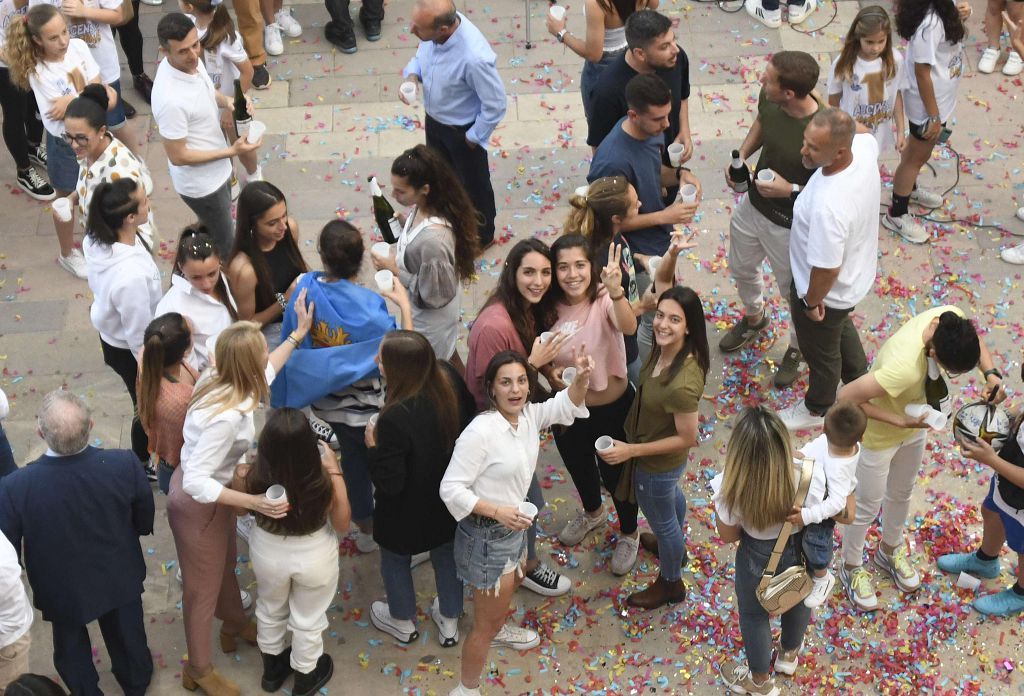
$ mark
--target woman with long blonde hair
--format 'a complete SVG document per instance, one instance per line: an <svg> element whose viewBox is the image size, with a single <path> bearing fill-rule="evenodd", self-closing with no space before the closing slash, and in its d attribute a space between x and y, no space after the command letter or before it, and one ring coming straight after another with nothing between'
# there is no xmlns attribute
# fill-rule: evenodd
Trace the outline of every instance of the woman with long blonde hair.
<svg viewBox="0 0 1024 696"><path fill-rule="evenodd" d="M288 502L272 502L265 496L229 489L236 468L256 436L253 413L260 402L268 400L270 383L308 332L312 322L314 306L307 307L304 291L295 301L296 326L279 347L269 354L258 322L238 321L221 332L215 346L215 366L205 373L197 385L186 414L180 464L171 477L167 510L182 572L183 590L183 614L189 659L182 672L182 685L191 691L200 686L208 696L238 696L239 687L217 673L212 666L211 632L214 615L223 621L219 637L223 652L234 652L238 638L256 644L256 625L245 615L234 570L236 559L234 520L237 507L277 520L288 513Z"/></svg>
<svg viewBox="0 0 1024 696"><path fill-rule="evenodd" d="M711 481L719 536L724 544L739 541L735 562L735 581L741 633L748 664L727 660L719 671L734 692L758 694L778 693L771 675L772 637L769 615L757 599L756 590L785 520L794 506L800 470L793 457L793 449L788 430L776 413L766 406L756 406L745 410L740 416L729 440L723 472ZM781 616L782 632L774 670L790 676L795 672L812 610L800 602ZM801 563L799 535L790 536L779 562L777 572Z"/></svg>

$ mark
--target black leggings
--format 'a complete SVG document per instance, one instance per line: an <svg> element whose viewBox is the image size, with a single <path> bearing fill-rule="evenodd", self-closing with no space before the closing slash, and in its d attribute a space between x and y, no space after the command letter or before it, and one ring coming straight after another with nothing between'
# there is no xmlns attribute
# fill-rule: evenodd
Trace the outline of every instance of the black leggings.
<svg viewBox="0 0 1024 696"><path fill-rule="evenodd" d="M119 27L111 27L117 35L127 60L131 74L135 76L144 74L143 49L143 38L139 26L139 18L140 0L132 0L134 15L131 21Z"/></svg>
<svg viewBox="0 0 1024 696"><path fill-rule="evenodd" d="M101 340L104 363L113 369L123 380L133 404L134 410L131 433L131 442L133 451L141 462L149 462L149 445L148 438L138 418L137 407L136 381L138 373L138 363L131 350L112 346Z"/></svg>
<svg viewBox="0 0 1024 696"><path fill-rule="evenodd" d="M43 127L40 119L36 116L37 108L35 97L31 91L22 91L11 82L8 68L0 66L0 104L3 116L3 138L8 149L12 156L19 171L30 167L29 146L37 145L42 141Z"/></svg>
<svg viewBox="0 0 1024 696"><path fill-rule="evenodd" d="M626 441L624 424L635 394L634 388L630 384L624 393L614 402L601 406L589 406L590 418L575 420L572 425L554 434L556 446L578 492L585 510L592 513L602 506L601 483L613 495L623 467L610 465L595 454L595 440L604 435L620 441ZM621 534L630 535L637 530L638 504L618 500L611 496L619 518Z"/></svg>

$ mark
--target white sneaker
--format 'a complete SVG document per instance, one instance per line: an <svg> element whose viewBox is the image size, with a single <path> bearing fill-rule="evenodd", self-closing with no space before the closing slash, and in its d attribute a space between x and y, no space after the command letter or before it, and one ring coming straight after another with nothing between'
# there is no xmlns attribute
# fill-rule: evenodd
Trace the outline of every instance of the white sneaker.
<svg viewBox="0 0 1024 696"><path fill-rule="evenodd" d="M922 244L930 241L930 235L926 228L912 215L908 213L894 219L888 212L882 217L882 225L886 228L896 233L904 239L909 242L917 244Z"/></svg>
<svg viewBox="0 0 1024 696"><path fill-rule="evenodd" d="M236 518L236 534L247 543L249 542L252 529L255 523L254 515L248 514Z"/></svg>
<svg viewBox="0 0 1024 696"><path fill-rule="evenodd" d="M1001 259L1008 263L1016 265L1024 265L1024 244L1022 244L1017 246L1005 248L1000 253Z"/></svg>
<svg viewBox="0 0 1024 696"><path fill-rule="evenodd" d="M357 528L354 536L356 548L362 553L371 553L378 550L379 548L378 544L374 541L372 534L368 534Z"/></svg>
<svg viewBox="0 0 1024 696"><path fill-rule="evenodd" d="M924 208L932 209L941 208L944 202L943 197L939 194L919 187L912 190L910 197L911 201Z"/></svg>
<svg viewBox="0 0 1024 696"><path fill-rule="evenodd" d="M820 577L815 576L813 580L813 584L811 592L804 601L804 605L809 608L817 608L826 602L831 595L833 589L835 584L835 577L830 572L826 571L825 575Z"/></svg>
<svg viewBox="0 0 1024 696"><path fill-rule="evenodd" d="M303 30L299 23L293 16L290 8L283 8L277 12L274 17L275 22L288 37L294 38L300 36Z"/></svg>
<svg viewBox="0 0 1024 696"><path fill-rule="evenodd" d="M461 681L455 688L450 691L448 696L481 696L482 693L479 688L475 688L471 689L462 685Z"/></svg>
<svg viewBox="0 0 1024 696"><path fill-rule="evenodd" d="M374 626L380 630L392 636L401 643L407 644L417 639L419 635L414 623L410 620L400 620L393 617L387 603L383 601L376 601L371 604L370 619Z"/></svg>
<svg viewBox="0 0 1024 696"><path fill-rule="evenodd" d="M977 69L980 73L989 74L993 72L1000 55L1000 48L989 47L984 50L977 64Z"/></svg>
<svg viewBox="0 0 1024 696"><path fill-rule="evenodd" d="M251 594L245 590L240 590L240 597L242 605L244 610L247 610L251 608L253 604L253 600Z"/></svg>
<svg viewBox="0 0 1024 696"><path fill-rule="evenodd" d="M790 431L796 431L813 429L817 429L823 427L824 417L810 413L806 406L804 401L800 400L792 406L782 410L778 414L782 421Z"/></svg>
<svg viewBox="0 0 1024 696"><path fill-rule="evenodd" d="M494 637L491 642L491 647L508 647L517 650L527 650L537 646L540 642L539 635L531 629L505 624Z"/></svg>
<svg viewBox="0 0 1024 696"><path fill-rule="evenodd" d="M439 601L436 596L431 608L431 617L438 629L438 641L442 647L452 647L458 644L460 638L458 626L458 618L451 618L445 617L441 614L439 606Z"/></svg>
<svg viewBox="0 0 1024 696"><path fill-rule="evenodd" d="M80 279L87 279L87 266L86 261L81 251L76 248L67 256L58 255L57 261L59 266L74 276Z"/></svg>
<svg viewBox="0 0 1024 696"><path fill-rule="evenodd" d="M273 56L277 56L282 54L284 49L281 34L281 29L276 23L272 23L265 26L264 33L264 44L266 53Z"/></svg>
<svg viewBox="0 0 1024 696"><path fill-rule="evenodd" d="M581 509L574 518L569 521L558 534L558 539L563 545L570 546L574 546L578 544L591 532L602 527L606 524L606 516L603 509L601 514L596 517L592 517Z"/></svg>
<svg viewBox="0 0 1024 696"><path fill-rule="evenodd" d="M762 4L762 0L745 0L745 8L748 14L770 28L777 28L781 26L782 20L781 7L774 10L765 10Z"/></svg>
<svg viewBox="0 0 1024 696"><path fill-rule="evenodd" d="M626 575L631 570L635 563L637 557L639 546L639 534L635 537L623 536L619 537L613 554L610 566L612 573L619 576Z"/></svg>
<svg viewBox="0 0 1024 696"><path fill-rule="evenodd" d="M1024 207L1019 207L1016 212L1016 216L1019 220L1024 221Z"/></svg>
<svg viewBox="0 0 1024 696"><path fill-rule="evenodd" d="M424 552L411 555L410 569L415 568L420 565L430 560L430 552Z"/></svg>
<svg viewBox="0 0 1024 696"><path fill-rule="evenodd" d="M805 644L801 640L801 644L796 649L789 651L784 651L780 650L777 654L774 667L774 670L779 673L790 676L794 675L799 662L799 657Z"/></svg>
<svg viewBox="0 0 1024 696"><path fill-rule="evenodd" d="M159 6L163 4L163 0L140 0L143 4L153 6Z"/></svg>
<svg viewBox="0 0 1024 696"><path fill-rule="evenodd" d="M790 25L797 25L803 22L813 13L816 8L816 0L807 0L801 5L789 5L788 12L788 21Z"/></svg>
<svg viewBox="0 0 1024 696"><path fill-rule="evenodd" d="M1020 74L1024 68L1024 61L1016 51L1012 50L1008 53L1008 58L1002 69L1002 73L1006 76L1015 76Z"/></svg>

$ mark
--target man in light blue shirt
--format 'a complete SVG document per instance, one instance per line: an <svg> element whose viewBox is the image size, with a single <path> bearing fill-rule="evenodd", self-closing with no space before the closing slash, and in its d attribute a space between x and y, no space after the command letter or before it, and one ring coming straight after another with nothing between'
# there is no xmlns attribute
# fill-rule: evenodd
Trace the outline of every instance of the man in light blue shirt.
<svg viewBox="0 0 1024 696"><path fill-rule="evenodd" d="M405 79L422 83L426 120L425 125L427 145L439 151L453 167L482 218L479 234L482 248L491 244L494 238L496 209L486 149L490 136L506 113L506 95L504 86L496 67L496 56L486 38L465 16L457 12L452 0L417 0L412 13L411 30L421 41L416 53L402 73Z"/></svg>

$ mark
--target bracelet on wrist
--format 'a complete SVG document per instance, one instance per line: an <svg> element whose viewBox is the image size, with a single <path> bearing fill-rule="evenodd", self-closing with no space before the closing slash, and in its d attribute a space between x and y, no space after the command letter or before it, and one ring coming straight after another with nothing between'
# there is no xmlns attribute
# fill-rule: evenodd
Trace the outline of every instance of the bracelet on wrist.
<svg viewBox="0 0 1024 696"><path fill-rule="evenodd" d="M275 293L275 299L278 304L283 310L287 308L287 300L282 293Z"/></svg>
<svg viewBox="0 0 1024 696"><path fill-rule="evenodd" d="M617 301L623 299L625 295L625 291L621 291L617 296L611 296L610 294L610 299L613 301Z"/></svg>
<svg viewBox="0 0 1024 696"><path fill-rule="evenodd" d="M299 347L300 342L293 334L289 334L285 340L290 343L295 347Z"/></svg>

